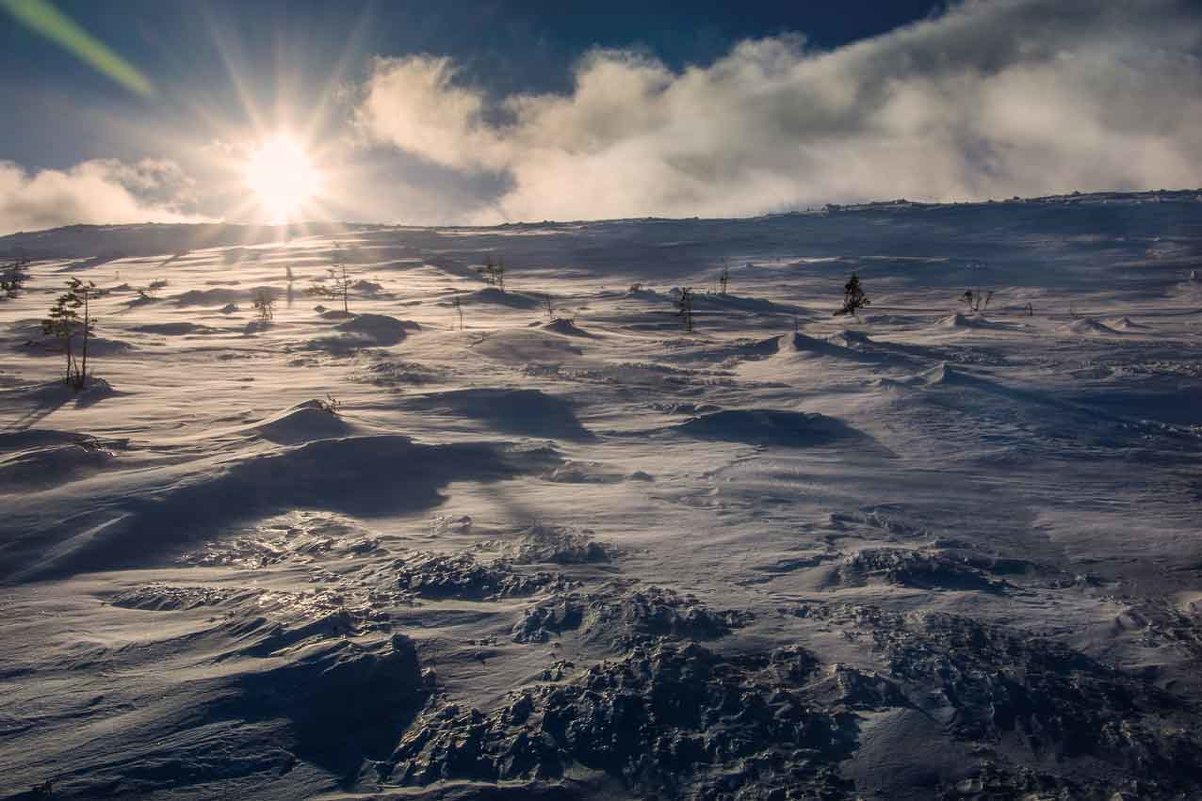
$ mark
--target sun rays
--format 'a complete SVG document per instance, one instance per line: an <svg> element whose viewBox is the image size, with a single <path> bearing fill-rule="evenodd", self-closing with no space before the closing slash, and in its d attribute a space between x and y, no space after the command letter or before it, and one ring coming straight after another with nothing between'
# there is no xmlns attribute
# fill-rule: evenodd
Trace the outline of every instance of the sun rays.
<svg viewBox="0 0 1202 801"><path fill-rule="evenodd" d="M262 142L250 155L244 167L245 181L267 221L277 225L297 221L320 195L324 181L323 176L304 147L288 134L276 134Z"/></svg>

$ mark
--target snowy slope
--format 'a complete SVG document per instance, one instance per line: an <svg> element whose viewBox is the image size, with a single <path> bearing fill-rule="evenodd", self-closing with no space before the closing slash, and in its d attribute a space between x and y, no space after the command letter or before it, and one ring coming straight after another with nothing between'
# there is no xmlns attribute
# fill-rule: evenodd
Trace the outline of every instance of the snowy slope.
<svg viewBox="0 0 1202 801"><path fill-rule="evenodd" d="M227 226L78 227L0 238L0 253L32 258L26 291L0 305L0 797L42 798L31 787L51 780L54 798L576 798L829 799L1190 798L1202 794L1202 508L1202 195L1164 192L949 206L891 203L740 221L652 220L444 229L331 226L288 232ZM98 381L77 396L57 382L63 356L41 335L40 318L72 275L104 289L90 362ZM306 293L340 251L353 281L349 306ZM831 316L853 270L873 302L858 318ZM696 331L686 334L672 304L683 286L694 288ZM485 285L477 269L489 255L505 258L505 291ZM277 299L274 320L258 324L251 305L259 288ZM972 288L995 292L986 312L973 314L957 298ZM731 268L728 295L715 292L724 262Z"/></svg>

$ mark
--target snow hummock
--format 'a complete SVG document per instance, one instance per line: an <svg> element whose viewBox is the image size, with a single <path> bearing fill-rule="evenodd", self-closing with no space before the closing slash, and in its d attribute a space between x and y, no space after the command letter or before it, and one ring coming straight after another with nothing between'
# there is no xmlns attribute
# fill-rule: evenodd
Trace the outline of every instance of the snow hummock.
<svg viewBox="0 0 1202 801"><path fill-rule="evenodd" d="M0 793L17 798L243 798L828 799L1197 798L1202 792L1200 517L1202 350L1196 271L1202 246L1181 227L1202 209L1197 191L1086 195L984 204L873 204L742 220L632 220L435 229L337 224L288 229L215 225L83 226L0 238L0 253L30 255L30 279L17 297L0 299L0 778ZM41 334L41 318L70 275L99 286L89 383L79 392L64 383L65 353ZM319 308L304 292L341 252L356 290ZM833 318L852 271L872 300L871 313ZM487 285L474 267L503 255L507 290ZM967 288L994 293L987 313L968 314L960 299ZM694 330L687 332L673 300L694 288ZM261 287L275 299L266 322L251 303ZM727 296L714 291L724 263L737 264ZM154 300L131 303L133 289L163 280Z"/></svg>
<svg viewBox="0 0 1202 801"><path fill-rule="evenodd" d="M1070 333L1088 335L1115 335L1117 331L1104 323L1089 317L1085 317L1074 321L1064 326L1062 330Z"/></svg>
<svg viewBox="0 0 1202 801"><path fill-rule="evenodd" d="M767 446L798 447L829 444L843 440L852 440L861 435L841 421L820 414L768 409L726 410L701 415L676 426L678 431L693 437L724 440Z"/></svg>
<svg viewBox="0 0 1202 801"><path fill-rule="evenodd" d="M253 430L262 437L273 442L290 444L322 439L339 438L347 435L353 430L338 413L330 410L321 400L309 400L271 417L253 426Z"/></svg>

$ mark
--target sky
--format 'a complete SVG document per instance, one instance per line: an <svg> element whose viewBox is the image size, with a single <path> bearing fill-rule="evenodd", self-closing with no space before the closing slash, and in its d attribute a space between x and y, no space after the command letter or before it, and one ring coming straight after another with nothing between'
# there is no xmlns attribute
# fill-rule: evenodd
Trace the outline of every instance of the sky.
<svg viewBox="0 0 1202 801"><path fill-rule="evenodd" d="M519 220L758 215L837 203L889 199L955 201L1084 191L1202 187L1202 4L1188 0L990 0L843 0L837 3L614 0L601 4L491 0L345 0L321 3L314 0L0 0L0 96L9 112L0 143L0 233L78 223L210 220L261 222L336 220L414 224L489 224Z"/></svg>

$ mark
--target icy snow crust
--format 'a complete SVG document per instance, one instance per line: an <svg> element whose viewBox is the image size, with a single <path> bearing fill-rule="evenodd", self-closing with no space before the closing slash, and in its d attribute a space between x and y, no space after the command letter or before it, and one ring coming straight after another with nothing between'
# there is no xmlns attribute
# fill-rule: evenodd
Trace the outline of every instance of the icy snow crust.
<svg viewBox="0 0 1202 801"><path fill-rule="evenodd" d="M742 221L622 221L447 230L330 226L290 232L222 226L79 227L0 238L0 252L32 257L27 289L0 309L0 798L282 799L1182 799L1202 797L1202 281L1202 201L1196 193L1142 193L961 206L885 204ZM104 288L89 365L97 378L79 395L57 382L62 353L40 335L40 318L71 275ZM349 306L305 293L340 248L353 283ZM873 302L858 318L831 316L853 270ZM685 285L694 288L695 332L685 333L672 305ZM504 256L506 290L484 284L478 269L490 254ZM974 315L957 300L968 289L994 292L988 311ZM273 320L260 323L251 304L261 288L276 301ZM730 266L729 295L714 292L724 263Z"/></svg>

